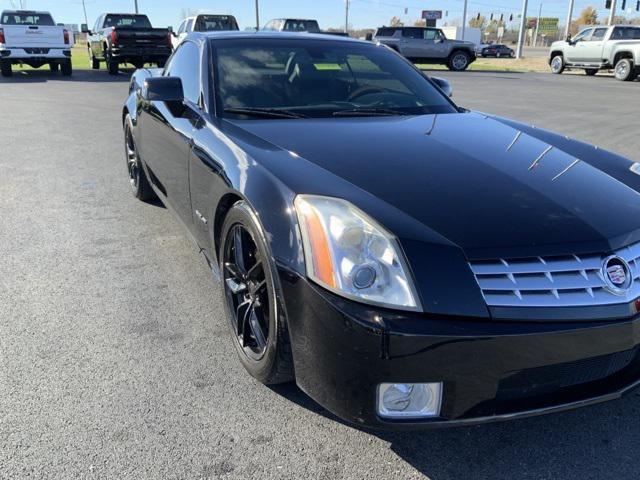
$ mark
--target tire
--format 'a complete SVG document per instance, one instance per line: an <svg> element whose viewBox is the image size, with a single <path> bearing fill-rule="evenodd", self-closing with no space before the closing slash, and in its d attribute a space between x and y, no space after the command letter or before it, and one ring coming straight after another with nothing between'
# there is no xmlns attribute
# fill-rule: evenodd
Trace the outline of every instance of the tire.
<svg viewBox="0 0 640 480"><path fill-rule="evenodd" d="M12 64L7 60L0 60L0 74L4 77L11 77L13 73L12 70Z"/></svg>
<svg viewBox="0 0 640 480"><path fill-rule="evenodd" d="M133 126L131 118L127 113L124 123L124 137L125 159L127 163L127 168L129 177L129 181L133 195L141 201L147 201L156 199L157 197L150 184L145 173L144 169L138 154L134 136L133 135Z"/></svg>
<svg viewBox="0 0 640 480"><path fill-rule="evenodd" d="M90 48L88 50L89 59L91 68L94 70L98 70L100 67L100 61L94 57Z"/></svg>
<svg viewBox="0 0 640 480"><path fill-rule="evenodd" d="M590 68L589 69L585 69L585 74L588 76L594 76L598 73L598 69Z"/></svg>
<svg viewBox="0 0 640 480"><path fill-rule="evenodd" d="M467 69L470 63L470 58L469 54L463 51L459 50L452 52L448 60L447 66L450 70L455 71L463 71Z"/></svg>
<svg viewBox="0 0 640 480"><path fill-rule="evenodd" d="M49 63L49 67L51 72L58 72L60 64L54 62L53 63Z"/></svg>
<svg viewBox="0 0 640 480"><path fill-rule="evenodd" d="M63 76L71 76L73 72L72 63L71 59L67 59L69 60L64 60L60 65L61 71Z"/></svg>
<svg viewBox="0 0 640 480"><path fill-rule="evenodd" d="M622 58L617 62L615 66L614 73L615 78L621 81L631 81L635 79L638 75L638 71L635 67L632 60L627 58Z"/></svg>
<svg viewBox="0 0 640 480"><path fill-rule="evenodd" d="M117 75L119 70L119 65L118 61L111 58L107 56L107 60L106 60L108 72L111 75Z"/></svg>
<svg viewBox="0 0 640 480"><path fill-rule="evenodd" d="M565 64L564 59L562 55L555 55L551 60L550 64L551 70L553 74L562 74L565 69Z"/></svg>
<svg viewBox="0 0 640 480"><path fill-rule="evenodd" d="M276 270L268 250L264 235L254 213L244 201L238 201L229 211L223 223L219 258L223 281L224 297L231 335L235 347L241 362L250 375L266 385L288 382L294 379L294 370L288 331Z"/></svg>

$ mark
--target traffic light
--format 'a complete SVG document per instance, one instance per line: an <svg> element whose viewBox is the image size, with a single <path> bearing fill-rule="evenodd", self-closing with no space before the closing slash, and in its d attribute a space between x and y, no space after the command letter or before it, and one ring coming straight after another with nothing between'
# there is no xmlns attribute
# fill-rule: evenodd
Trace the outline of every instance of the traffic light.
<svg viewBox="0 0 640 480"><path fill-rule="evenodd" d="M491 12L490 19L492 22L493 20L494 14L492 13Z"/></svg>
<svg viewBox="0 0 640 480"><path fill-rule="evenodd" d="M512 21L513 21L513 14L511 14L509 20ZM640 4L640 0L638 0L639 6Z"/></svg>
<svg viewBox="0 0 640 480"><path fill-rule="evenodd" d="M640 0L638 0L637 3L636 7L636 11L640 11Z"/></svg>
<svg viewBox="0 0 640 480"><path fill-rule="evenodd" d="M481 16L481 15L482 14L478 13L476 18L478 22L480 20ZM640 0L637 1L640 3Z"/></svg>
<svg viewBox="0 0 640 480"><path fill-rule="evenodd" d="M623 11L626 10L626 0L622 0L621 10Z"/></svg>
<svg viewBox="0 0 640 480"><path fill-rule="evenodd" d="M606 0L605 3L605 8L607 9L611 9L611 2L612 4L611 0Z"/></svg>
<svg viewBox="0 0 640 480"><path fill-rule="evenodd" d="M504 16L504 14L501 14L500 17L500 22L503 22Z"/></svg>

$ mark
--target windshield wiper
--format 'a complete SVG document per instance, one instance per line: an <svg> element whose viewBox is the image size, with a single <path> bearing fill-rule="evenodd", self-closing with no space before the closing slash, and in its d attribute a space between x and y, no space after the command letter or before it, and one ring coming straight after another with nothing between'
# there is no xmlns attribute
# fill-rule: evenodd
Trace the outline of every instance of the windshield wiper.
<svg viewBox="0 0 640 480"><path fill-rule="evenodd" d="M401 111L392 109L382 108L355 108L353 109L339 110L332 113L333 116L386 116L409 115L411 114Z"/></svg>
<svg viewBox="0 0 640 480"><path fill-rule="evenodd" d="M239 114L258 117L269 118L309 118L305 115L288 110L272 108L237 107L224 108L225 113Z"/></svg>

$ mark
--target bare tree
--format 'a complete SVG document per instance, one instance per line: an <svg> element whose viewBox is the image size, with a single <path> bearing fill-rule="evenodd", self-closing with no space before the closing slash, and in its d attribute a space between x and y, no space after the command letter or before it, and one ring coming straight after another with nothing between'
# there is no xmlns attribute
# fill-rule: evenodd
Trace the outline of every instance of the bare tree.
<svg viewBox="0 0 640 480"><path fill-rule="evenodd" d="M400 18L395 16L391 18L390 22L390 26L393 27L400 27L404 26L404 24Z"/></svg>

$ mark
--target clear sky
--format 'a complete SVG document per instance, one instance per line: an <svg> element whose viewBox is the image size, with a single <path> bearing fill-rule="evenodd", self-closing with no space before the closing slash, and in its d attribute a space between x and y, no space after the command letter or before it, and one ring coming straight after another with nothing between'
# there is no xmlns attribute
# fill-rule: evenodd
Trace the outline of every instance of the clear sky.
<svg viewBox="0 0 640 480"><path fill-rule="evenodd" d="M443 21L460 21L462 16L463 0L350 0L350 23L355 28L374 28L388 23L393 16L397 16L407 23L411 23L420 17L421 10L428 9L448 11L448 15ZM184 0L180 1L150 0L138 0L140 12L148 14L153 24L161 27L172 26L177 27L182 17L183 11L221 13L231 13L238 19L241 29L255 25L254 0ZM345 0L259 0L261 26L272 18L291 17L319 19L321 28L343 27L345 16ZM49 10L58 23L84 23L82 0L22 0L29 9ZM488 17L492 12L498 16L502 13L507 17L512 13L515 19L522 9L522 0L469 0L468 16L474 16L480 13ZM93 24L98 15L105 11L115 11L126 12L134 10L134 0L85 0L89 25ZM529 0L528 16L536 16L542 2L542 16L559 17L563 24L567 14L568 0ZM598 9L600 18L606 18L608 14L604 7L605 0L576 0L575 15L587 5ZM21 4L20 0L0 0L0 10ZM627 0L627 16L637 16L635 0Z"/></svg>

